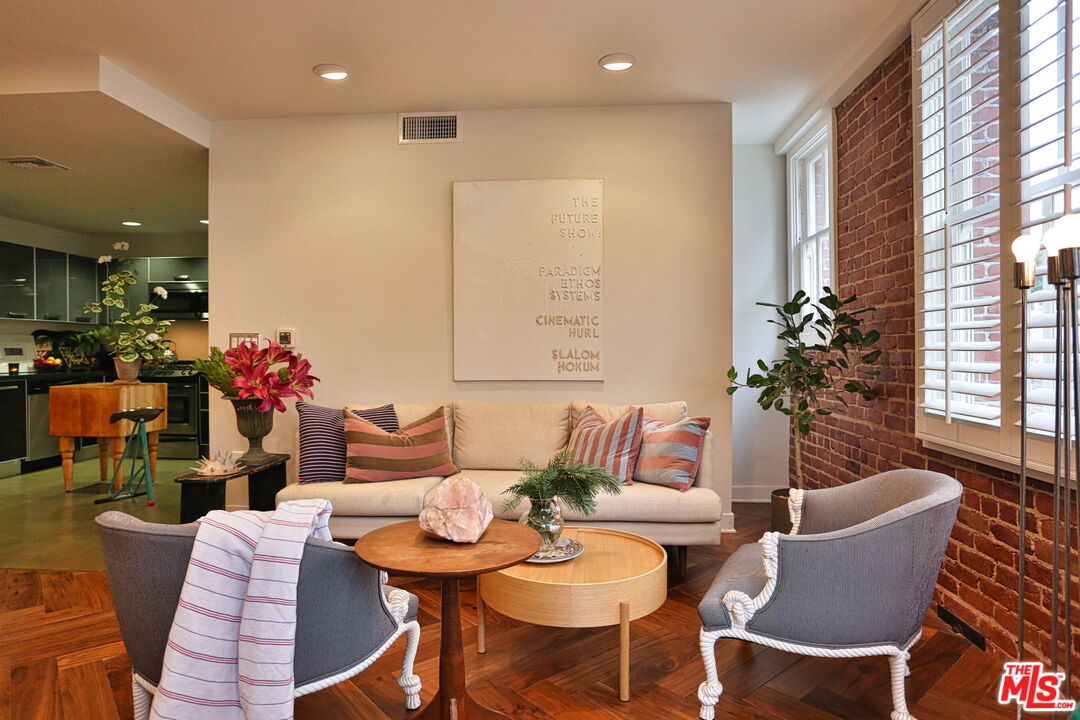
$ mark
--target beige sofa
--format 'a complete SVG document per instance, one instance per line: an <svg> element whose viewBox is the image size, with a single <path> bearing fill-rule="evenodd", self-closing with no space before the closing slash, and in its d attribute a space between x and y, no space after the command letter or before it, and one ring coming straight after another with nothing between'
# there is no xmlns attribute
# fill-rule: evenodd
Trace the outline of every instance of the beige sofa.
<svg viewBox="0 0 1080 720"><path fill-rule="evenodd" d="M516 520L529 509L527 501L513 511L503 511L504 490L520 478L519 462L524 457L541 466L567 445L573 424L589 404L607 419L614 419L631 407L581 402L546 404L494 404L463 401L456 403L394 404L402 427L444 406L455 464L460 468L458 477L468 477L479 485L490 500L497 518ZM661 544L674 546L720 544L723 505L713 477L712 435L708 432L696 482L688 492L651 484L633 483L616 496L600 495L598 511L587 519L563 508L567 523L615 528L641 534ZM328 498L334 506L330 529L336 538L356 538L373 529L419 515L427 495L445 479L440 476L375 483L327 482L289 485L277 494L277 502L310 498ZM686 402L645 404L646 414L669 423L688 417ZM350 405L353 409L371 406Z"/></svg>

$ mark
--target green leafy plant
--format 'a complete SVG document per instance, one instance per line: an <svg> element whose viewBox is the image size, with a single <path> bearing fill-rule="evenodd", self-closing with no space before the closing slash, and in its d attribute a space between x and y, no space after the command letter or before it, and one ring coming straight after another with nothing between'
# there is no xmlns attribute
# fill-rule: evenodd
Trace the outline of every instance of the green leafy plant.
<svg viewBox="0 0 1080 720"><path fill-rule="evenodd" d="M774 308L777 318L767 321L782 328L777 337L787 345L783 357L769 365L763 359L757 362L758 373L747 370L744 382L733 365L728 372L730 396L743 387L760 390L757 402L764 410L772 409L791 417L796 430L794 444L796 487L803 488L802 444L817 417L847 413L850 399L859 398L871 400L879 396L869 383L880 373L874 367L881 355L881 350L872 348L881 339L878 330L862 331L860 315L874 311L873 306L852 311L851 306L857 299L855 295L843 300L826 286L818 303L811 303L809 296L800 290L786 304L756 303L761 306ZM817 337L817 342L807 343L810 337Z"/></svg>
<svg viewBox="0 0 1080 720"><path fill-rule="evenodd" d="M169 357L172 353L163 340L171 325L171 320L160 320L153 317L152 312L158 308L155 304L141 302L133 312L127 305L126 291L129 286L136 284L135 270L123 267L110 275L101 283L102 299L85 306L84 311L100 315L110 309L118 313L117 319L101 327L98 331L100 340L112 355L125 362L133 362L138 360L151 361Z"/></svg>
<svg viewBox="0 0 1080 720"><path fill-rule="evenodd" d="M508 511L517 507L523 499L540 500L558 497L569 507L587 516L593 514L597 507L595 498L599 493L616 494L621 493L621 485L618 478L602 468L573 462L573 452L564 451L555 455L546 467L539 467L527 459L521 460L522 479L502 492L511 496L504 503L504 510Z"/></svg>
<svg viewBox="0 0 1080 720"><path fill-rule="evenodd" d="M102 343L100 329L92 328L85 331L69 335L61 341L59 351L65 362L70 367L92 367L98 362L98 358L107 354L107 350Z"/></svg>
<svg viewBox="0 0 1080 720"><path fill-rule="evenodd" d="M218 346L213 346L207 359L197 358L193 363L194 369L204 376L209 384L227 397L238 397L241 389L232 385L235 374L226 359L224 352Z"/></svg>

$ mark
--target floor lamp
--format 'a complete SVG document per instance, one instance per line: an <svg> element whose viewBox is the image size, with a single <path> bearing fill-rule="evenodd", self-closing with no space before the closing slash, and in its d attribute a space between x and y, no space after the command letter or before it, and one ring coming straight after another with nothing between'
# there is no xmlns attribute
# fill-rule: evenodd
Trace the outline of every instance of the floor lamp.
<svg viewBox="0 0 1080 720"><path fill-rule="evenodd" d="M1071 596L1073 519L1072 515L1073 461L1076 465L1076 477L1080 481L1080 432L1074 440L1074 430L1080 430L1080 364L1076 285L1080 267L1080 215L1066 215L1043 235L1042 244L1047 250L1047 280L1055 289L1054 478L1053 497L1052 578L1050 671L1058 672L1059 654L1063 655L1064 691L1070 693L1072 684L1072 629ZM1028 345L1027 310L1028 290L1035 285L1035 260L1040 241L1026 234L1014 240L1012 248L1015 259L1014 286L1021 291L1021 382L1020 495L1018 573L1018 660L1025 660L1026 518L1028 466L1027 439L1027 351ZM1076 499L1076 519L1080 520L1080 494ZM1064 638L1059 637L1064 623Z"/></svg>

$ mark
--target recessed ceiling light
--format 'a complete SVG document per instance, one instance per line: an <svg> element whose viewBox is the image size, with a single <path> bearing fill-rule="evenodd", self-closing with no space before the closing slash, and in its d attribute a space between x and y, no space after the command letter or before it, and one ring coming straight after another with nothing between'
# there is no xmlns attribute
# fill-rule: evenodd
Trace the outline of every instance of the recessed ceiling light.
<svg viewBox="0 0 1080 720"><path fill-rule="evenodd" d="M121 225L132 227L137 227L142 225L142 223L141 222L133 221L122 221Z"/></svg>
<svg viewBox="0 0 1080 720"><path fill-rule="evenodd" d="M337 81L346 79L349 73L346 68L335 64L320 64L313 67L313 72L324 79Z"/></svg>
<svg viewBox="0 0 1080 720"><path fill-rule="evenodd" d="M635 64L636 60L632 55L624 53L616 53L603 56L597 63L606 70L617 72L628 70Z"/></svg>
<svg viewBox="0 0 1080 720"><path fill-rule="evenodd" d="M209 224L209 220L208 219L204 219L199 221L200 223L208 225Z"/></svg>

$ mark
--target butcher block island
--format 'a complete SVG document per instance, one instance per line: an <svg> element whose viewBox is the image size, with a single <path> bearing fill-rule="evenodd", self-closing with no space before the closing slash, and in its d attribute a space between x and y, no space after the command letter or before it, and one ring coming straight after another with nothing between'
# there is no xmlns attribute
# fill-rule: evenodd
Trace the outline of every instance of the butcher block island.
<svg viewBox="0 0 1080 720"><path fill-rule="evenodd" d="M88 383L72 385L61 385L50 388L49 434L59 438L65 492L71 492L73 481L73 459L76 437L96 437L99 443L100 476L102 481L108 480L109 472L117 466L123 453L126 438L132 429L132 421L109 422L113 413L123 410L145 407L167 408L167 385L163 383L142 383L126 385L110 383ZM155 473L160 431L167 429L167 413L163 413L146 425L151 469L151 475ZM107 458L111 448L113 461L111 469ZM117 485L122 481L122 472L117 478Z"/></svg>

